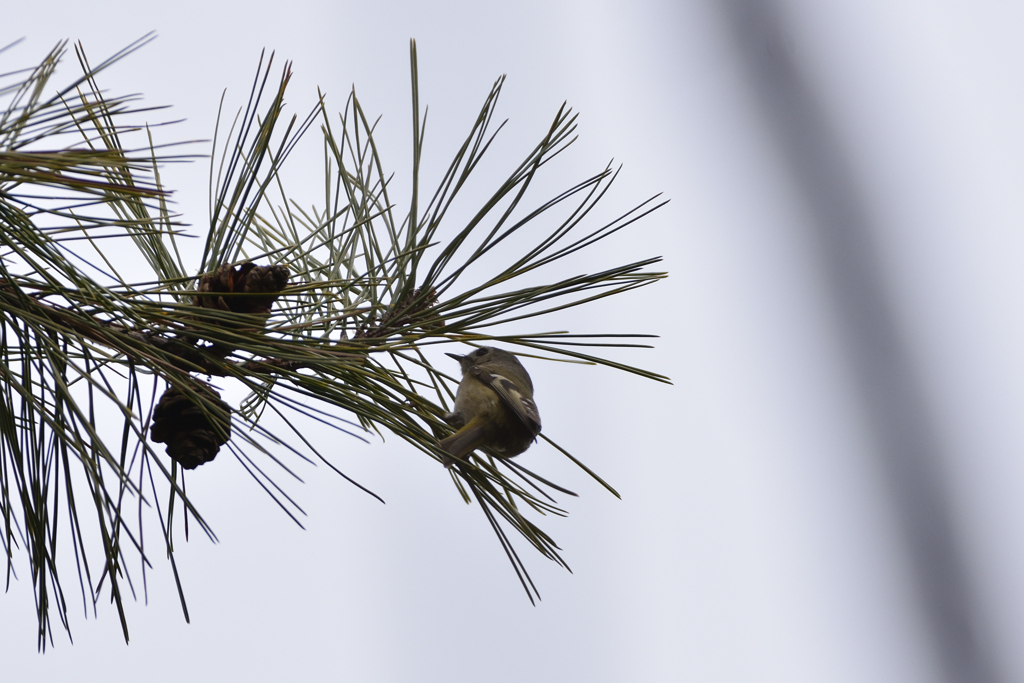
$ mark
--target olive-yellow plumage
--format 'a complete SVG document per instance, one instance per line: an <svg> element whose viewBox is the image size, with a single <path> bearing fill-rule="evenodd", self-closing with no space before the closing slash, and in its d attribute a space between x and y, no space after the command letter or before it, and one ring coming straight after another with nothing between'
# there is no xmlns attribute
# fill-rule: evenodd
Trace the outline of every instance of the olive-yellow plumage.
<svg viewBox="0 0 1024 683"><path fill-rule="evenodd" d="M446 421L458 429L455 433L440 441L441 448L455 458L462 459L476 449L482 448L504 457L514 456L526 451L542 429L538 411L533 399L533 385L529 375L516 356L504 350L492 347L481 347L466 355L446 354L459 361L463 376L456 394L454 410L445 417Z"/></svg>

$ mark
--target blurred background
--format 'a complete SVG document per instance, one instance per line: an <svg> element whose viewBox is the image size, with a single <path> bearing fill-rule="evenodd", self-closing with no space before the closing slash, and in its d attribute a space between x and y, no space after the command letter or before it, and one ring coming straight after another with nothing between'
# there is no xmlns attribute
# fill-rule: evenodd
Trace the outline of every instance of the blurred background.
<svg viewBox="0 0 1024 683"><path fill-rule="evenodd" d="M406 197L411 158L408 40L418 40L421 102L429 106L424 173L438 179L498 75L508 76L497 115L510 118L483 172L501 180L539 140L563 100L579 112L579 140L555 165L536 202L602 169L611 157L624 168L599 211L609 220L659 191L672 202L590 254L594 268L661 254L670 279L621 299L564 313L549 329L657 333L656 349L615 356L672 377L669 387L606 369L531 362L546 431L623 493L619 502L543 443L522 456L523 464L577 491L568 519L544 521L575 573L569 574L519 546L544 601L532 608L479 510L463 505L442 468L399 440L331 441L340 468L386 498L384 507L323 467L302 471L306 484L292 491L310 515L300 531L226 454L190 476L187 489L221 539L216 545L197 533L175 548L193 623L183 621L169 565L159 561L148 577L148 599L129 606L130 646L124 644L115 610L101 603L95 620L71 597L73 646L62 633L46 655L37 654L31 579L23 560L3 599L0 646L9 680L111 680L112 662L128 680L574 681L1024 681L1024 273L1024 4L998 0L823 3L806 0L712 0L479 3L465 2L179 2L172 4L104 1L20 3L5 9L0 44L27 39L0 55L2 73L37 64L59 39L81 40L94 64L154 29L159 39L103 74L99 82L113 93L142 92L148 105L174 105L151 120L185 119L160 133L162 141L211 139L222 91L230 114L245 102L263 47L295 63L289 110L301 116L315 105L318 85L338 112L353 83L368 114L382 116L376 136L395 175L393 197ZM165 168L163 179L197 233L207 218L207 163ZM314 134L289 165L293 194L315 203L323 158ZM72 55L59 83L77 73Z"/></svg>

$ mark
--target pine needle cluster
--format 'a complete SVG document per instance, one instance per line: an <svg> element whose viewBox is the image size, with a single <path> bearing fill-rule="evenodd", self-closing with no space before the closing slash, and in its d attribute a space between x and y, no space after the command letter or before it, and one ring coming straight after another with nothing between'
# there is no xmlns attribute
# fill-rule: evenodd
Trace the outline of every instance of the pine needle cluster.
<svg viewBox="0 0 1024 683"><path fill-rule="evenodd" d="M452 431L445 422L459 378L429 364L424 347L440 343L500 344L530 356L610 366L662 382L665 377L593 355L600 346L643 346L629 334L577 335L562 331L494 335L488 330L518 328L532 319L556 320L559 311L658 282L657 257L549 282L540 270L629 226L663 204L656 196L609 222L592 212L618 173L611 166L539 203L528 191L539 172L574 141L575 115L563 106L538 144L463 224L454 229L443 221L500 129L492 123L504 79L497 80L438 186L428 193L418 183L426 119L419 106L415 44L411 49L413 117L412 191L407 213L398 213L370 123L353 89L341 113L329 113L323 97L304 117L284 115L290 63L274 78L273 56L261 61L247 104L224 134L218 126L211 166L211 216L199 262L184 256L187 231L160 180L161 167L192 159L180 147L154 144L154 127L137 121L156 115L135 97L104 94L96 80L104 69L151 41L149 35L94 67L79 44L73 48L83 75L56 89L52 77L68 46L62 42L35 68L0 75L0 528L9 584L18 554L26 554L37 605L39 647L52 643L52 615L68 630L69 586L59 571L58 552L72 554L85 609L109 593L128 639L123 599L143 591L153 556L143 532L153 518L160 528L159 550L171 564L186 620L189 615L175 564L174 527L182 517L216 539L184 485L184 472L227 450L300 527L303 511L279 480L295 476L294 460L321 461L350 481L296 424L302 418L362 439L369 433L396 435L441 464L445 456L437 441ZM556 544L534 521L538 515L565 515L554 496L574 494L511 460L479 452L447 470L463 499L480 505L532 602L538 594L507 533L511 528L542 555L565 566ZM300 139L318 124L325 154L323 207L301 208L284 194L283 166ZM249 395L232 407L210 387L216 381L241 383ZM542 434L544 439L608 488L603 480ZM530 227L529 248L510 238Z"/></svg>

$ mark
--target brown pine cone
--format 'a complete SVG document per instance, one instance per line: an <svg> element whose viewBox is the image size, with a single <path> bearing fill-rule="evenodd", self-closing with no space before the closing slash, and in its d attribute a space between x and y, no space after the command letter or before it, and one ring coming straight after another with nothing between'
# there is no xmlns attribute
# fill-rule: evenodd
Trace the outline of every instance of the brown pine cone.
<svg viewBox="0 0 1024 683"><path fill-rule="evenodd" d="M289 277L288 268L280 265L266 266L257 266L250 261L237 266L223 265L213 272L202 276L199 283L198 292L194 299L196 305L206 308L250 314L269 315L273 304L288 283ZM223 296L223 294L241 294L241 296ZM253 294L262 294L262 296L250 296Z"/></svg>
<svg viewBox="0 0 1024 683"><path fill-rule="evenodd" d="M243 291L248 294L263 294L263 296L254 296L238 297L237 300L244 310L239 311L263 315L269 315L273 304L287 285L289 280L289 272L286 266L275 265L273 266L257 266L248 271L244 279Z"/></svg>
<svg viewBox="0 0 1024 683"><path fill-rule="evenodd" d="M220 448L230 437L230 406L221 400L219 393L204 383L195 381L193 387L204 405L200 407L176 387L171 387L164 393L153 412L150 439L154 442L167 444L166 449L167 454L186 469L192 469L214 459Z"/></svg>
<svg viewBox="0 0 1024 683"><path fill-rule="evenodd" d="M354 335L354 339L378 339L383 340L417 321L426 318L418 327L427 332L443 328L445 324L444 319L439 317L427 318L425 314L437 301L438 297L433 287L425 291L420 288L416 288L407 296L392 304L381 316L379 320L371 320L363 323Z"/></svg>

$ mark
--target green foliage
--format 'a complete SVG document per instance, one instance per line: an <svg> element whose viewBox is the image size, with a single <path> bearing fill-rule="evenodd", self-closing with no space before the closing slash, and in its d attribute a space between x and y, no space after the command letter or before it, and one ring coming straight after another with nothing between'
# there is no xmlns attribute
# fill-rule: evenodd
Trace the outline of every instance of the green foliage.
<svg viewBox="0 0 1024 683"><path fill-rule="evenodd" d="M139 108L134 97L106 97L94 80L103 69L150 41L149 36L93 68L79 45L74 49L84 75L51 96L50 81L67 45L58 45L35 69L7 74L0 85L0 339L0 516L10 578L16 549L27 554L36 596L41 649L52 640L52 614L68 629L66 587L58 571L58 548L71 546L83 600L95 606L106 586L129 638L122 600L137 589L128 566L137 562L143 581L152 558L143 541L143 521L155 517L177 581L172 530L182 511L215 538L183 486L183 471L147 438L158 385L173 387L205 412L217 411L195 379L202 375L237 380L250 395L232 410L228 449L297 524L303 513L272 472L293 473L288 458L319 459L343 475L295 426L298 416L359 437L369 431L394 434L439 462L438 438L451 432L444 420L458 379L430 365L422 350L426 344L499 342L541 357L607 365L659 381L667 378L591 355L593 347L634 346L626 334L582 335L554 332L497 335L487 331L529 320L654 283L665 275L647 270L657 257L547 283L538 271L621 230L660 206L655 197L607 224L595 221L592 211L616 176L610 167L540 203L528 203L528 190L540 171L574 141L575 117L563 106L542 139L465 224L446 233L445 217L493 140L492 120L503 82L499 78L435 191L427 197L418 181L426 118L420 114L414 43L412 47L413 147L412 195L407 214L398 217L369 121L354 91L337 117L320 101L305 118L284 117L284 96L291 74L289 65L272 81L272 57L261 65L246 107L222 142L214 141L211 221L198 267L182 258L182 224L169 209L158 171L163 165L190 158L153 144L150 128L130 121L156 110ZM537 593L505 530L511 527L545 557L564 565L556 544L529 517L565 514L552 496L571 493L513 461L478 453L447 470L464 500L479 502L532 601ZM291 279L269 318L202 306L194 296L201 275L245 260L287 268ZM303 209L285 196L282 167L298 140L319 122L325 156L323 208ZM123 263L146 266L145 275L120 273ZM558 445L554 446L613 492L601 479ZM532 227L526 249L512 237ZM133 150L124 141L141 136L147 141ZM264 427L270 414L283 429Z"/></svg>

